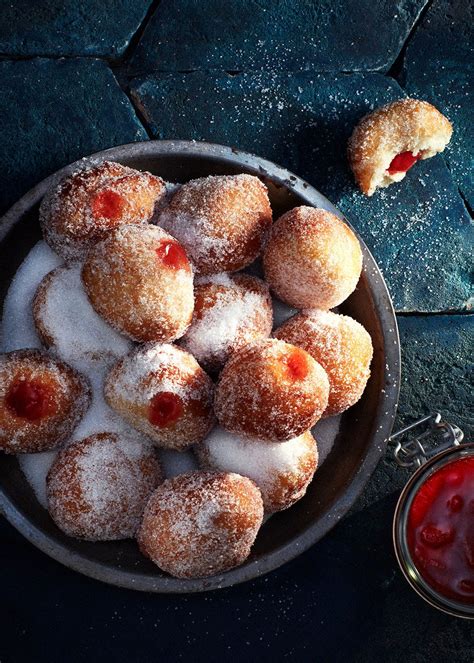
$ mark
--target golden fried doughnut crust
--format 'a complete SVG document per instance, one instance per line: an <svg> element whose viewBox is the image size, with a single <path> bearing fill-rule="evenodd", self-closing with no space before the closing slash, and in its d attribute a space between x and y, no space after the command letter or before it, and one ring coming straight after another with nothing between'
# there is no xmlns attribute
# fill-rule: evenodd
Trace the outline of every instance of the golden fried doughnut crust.
<svg viewBox="0 0 474 663"><path fill-rule="evenodd" d="M84 258L89 248L104 237L110 229L126 224L138 224L147 223L153 215L155 206L165 195L165 185L161 179L147 172L138 171L115 162L104 161L100 165L82 169L64 179L50 189L45 196L40 206L40 221L45 240L55 252L69 262Z"/></svg>
<svg viewBox="0 0 474 663"><path fill-rule="evenodd" d="M54 448L66 440L71 434L88 409L91 398L90 386L85 378L65 363L50 357L47 353L34 349L24 349L0 355L0 450L10 454L40 452Z"/></svg>
<svg viewBox="0 0 474 663"><path fill-rule="evenodd" d="M434 106L427 102L409 98L405 98L388 104L364 116L356 126L348 142L348 159L356 181L362 192L371 197L378 187L385 187L404 178L406 172L389 173L388 168L397 155L409 152L421 159L426 159L444 150L452 135L452 124Z"/></svg>
<svg viewBox="0 0 474 663"><path fill-rule="evenodd" d="M177 476L162 483L152 495L146 507L138 536L138 540L141 551L163 570L176 577L184 578L205 577L223 572L244 562L249 554L263 519L263 505L260 492L251 480L234 473L202 472L198 471Z"/></svg>
<svg viewBox="0 0 474 663"><path fill-rule="evenodd" d="M272 222L272 213L269 201L267 188L257 177L245 174L238 175L210 176L190 181L179 188L172 198L170 202L160 214L158 223L182 244L196 268L196 272L202 275L236 271L250 264L260 254L265 236Z"/></svg>
<svg viewBox="0 0 474 663"><path fill-rule="evenodd" d="M315 311L304 311L289 319L274 332L275 337L302 348L321 364L328 376L330 385L328 404L323 416L331 416L341 413L356 403L362 395L370 375L370 365L373 353L371 337L360 323L348 316L337 314L330 311Z"/></svg>

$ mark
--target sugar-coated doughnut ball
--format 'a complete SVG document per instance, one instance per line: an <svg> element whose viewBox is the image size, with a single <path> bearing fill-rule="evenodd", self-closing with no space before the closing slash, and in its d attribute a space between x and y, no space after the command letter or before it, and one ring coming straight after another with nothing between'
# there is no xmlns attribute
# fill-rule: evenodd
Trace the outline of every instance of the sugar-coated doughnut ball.
<svg viewBox="0 0 474 663"><path fill-rule="evenodd" d="M214 423L214 418L212 406L214 390L214 384L192 355L173 345L165 344L148 344L138 348L118 362L109 373L106 379L104 389L105 397L110 406L121 414L133 427L147 435L158 446L181 451L203 439Z"/></svg>
<svg viewBox="0 0 474 663"><path fill-rule="evenodd" d="M47 274L42 280L36 292L33 303L33 314L36 330L44 346L50 349L62 359L83 370L87 370L100 363L111 363L128 352L133 345L131 340L120 334L95 312L90 303L83 286L81 278L81 265L75 264L68 267L58 267Z"/></svg>
<svg viewBox="0 0 474 663"><path fill-rule="evenodd" d="M222 370L216 391L215 410L218 421L228 431L269 442L281 442L297 437L313 426L319 419L327 405L329 390L328 378L323 368L304 350L276 339L267 339L248 346L234 353Z"/></svg>
<svg viewBox="0 0 474 663"><path fill-rule="evenodd" d="M66 440L73 431L89 407L91 396L89 384L82 376L65 363L56 360L45 353L34 349L14 351L0 355L0 450L10 454L39 452L54 448Z"/></svg>
<svg viewBox="0 0 474 663"><path fill-rule="evenodd" d="M357 183L364 194L371 196L378 187L386 187L403 179L408 171L417 161L427 159L444 150L450 140L453 129L450 121L428 102L409 98L403 98L395 101L373 111L362 118L355 128L348 144L348 152L349 162Z"/></svg>
<svg viewBox="0 0 474 663"><path fill-rule="evenodd" d="M192 269L182 246L162 229L151 225L144 226L128 225L112 230L103 240L92 247L82 268L82 278L87 294L94 309L115 328L136 341L151 341L170 342L183 335L191 321L194 305Z"/></svg>
<svg viewBox="0 0 474 663"><path fill-rule="evenodd" d="M244 562L248 556L262 522L263 514L263 505L260 492L251 480L234 473L193 472L165 480L152 495L146 507L138 535L138 540L141 551L163 570L176 577L184 578L205 577L224 572Z"/></svg>
<svg viewBox="0 0 474 663"><path fill-rule="evenodd" d="M185 335L180 341L180 345L190 352L205 369L213 371L220 370L232 352L252 342L270 335L272 328L272 305L268 286L258 278L245 274L228 275L221 274L205 277L201 277L196 280L194 292L195 304L192 322Z"/></svg>
<svg viewBox="0 0 474 663"><path fill-rule="evenodd" d="M105 432L95 434L71 444L59 452L47 475L47 499L49 512L58 527L68 535L92 541L116 540L135 537L147 500L162 479L160 464L151 445L121 434Z"/></svg>
<svg viewBox="0 0 474 663"><path fill-rule="evenodd" d="M286 509L304 496L316 470L318 459L316 441L309 430L298 437L284 442L269 443L236 435L217 426L201 444L196 446L195 452L203 468L237 473L253 480L261 491L265 512L270 513Z"/></svg>
<svg viewBox="0 0 474 663"><path fill-rule="evenodd" d="M293 209L281 216L273 225L269 240L264 252L264 265L266 279L275 295L294 308L317 308L326 310L337 306L347 298L355 289L362 270L362 254L359 242L352 230L335 215L325 210L304 206Z"/></svg>
<svg viewBox="0 0 474 663"><path fill-rule="evenodd" d="M165 196L165 185L161 179L147 172L141 172L114 162L105 161L99 165L82 169L64 179L50 189L43 199L40 209L40 221L45 240L53 250L66 260L71 261L84 258L89 248L107 234L112 228L125 224L140 224L147 223L153 215L155 204Z"/></svg>
<svg viewBox="0 0 474 663"><path fill-rule="evenodd" d="M371 337L362 325L350 317L330 312L314 310L300 313L292 317L275 331L275 337L304 349L324 367L329 379L330 388L328 404L323 416L336 415L346 410L358 401L362 395L370 375L370 368L373 352Z"/></svg>
<svg viewBox="0 0 474 663"><path fill-rule="evenodd" d="M250 264L260 254L266 233L272 223L272 215L266 187L258 178L250 175L211 176L190 181L179 188L172 198L169 204L160 214L158 224L179 240L186 250L198 273L207 274L236 271Z"/></svg>

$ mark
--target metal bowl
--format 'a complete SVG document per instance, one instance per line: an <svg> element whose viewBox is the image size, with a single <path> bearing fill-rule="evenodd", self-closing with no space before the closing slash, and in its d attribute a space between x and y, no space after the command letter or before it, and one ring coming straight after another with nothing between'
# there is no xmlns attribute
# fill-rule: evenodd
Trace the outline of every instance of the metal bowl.
<svg viewBox="0 0 474 663"><path fill-rule="evenodd" d="M372 374L362 399L343 415L339 432L331 452L319 470L305 497L289 510L275 514L261 529L249 559L241 566L223 574L204 579L176 579L168 576L141 555L134 541L90 543L68 537L59 530L38 501L22 473L15 457L0 455L0 505L6 518L31 542L47 554L69 567L94 578L119 586L154 592L196 592L234 585L269 572L300 554L324 536L353 505L385 451L395 416L400 382L399 340L396 320L387 287L373 258L359 236L364 256L364 269L356 291L339 309L363 324L371 335L374 347ZM292 173L264 159L223 146L185 141L149 141L112 148L93 155L97 162L107 158L135 168L148 170L170 181L180 182L212 174L248 173L259 176L268 186L275 217L298 204L324 208L343 218L342 214L318 191ZM4 298L10 282L21 262L40 237L37 205L52 182L76 169L80 162L76 162L43 181L24 196L0 221L0 302Z"/></svg>

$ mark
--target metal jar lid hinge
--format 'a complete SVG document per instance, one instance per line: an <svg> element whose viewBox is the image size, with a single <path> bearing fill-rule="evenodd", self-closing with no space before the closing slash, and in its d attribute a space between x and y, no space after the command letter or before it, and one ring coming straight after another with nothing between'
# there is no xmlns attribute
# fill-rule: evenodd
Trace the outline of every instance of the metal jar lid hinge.
<svg viewBox="0 0 474 663"><path fill-rule="evenodd" d="M396 442L393 451L393 455L398 465L404 468L412 469L419 467L432 457L437 454L461 443L464 437L463 431L458 427L442 420L440 413L432 413L399 430L389 438L389 442ZM434 446L427 447L426 442L437 442ZM422 430L414 435L406 435L411 431Z"/></svg>

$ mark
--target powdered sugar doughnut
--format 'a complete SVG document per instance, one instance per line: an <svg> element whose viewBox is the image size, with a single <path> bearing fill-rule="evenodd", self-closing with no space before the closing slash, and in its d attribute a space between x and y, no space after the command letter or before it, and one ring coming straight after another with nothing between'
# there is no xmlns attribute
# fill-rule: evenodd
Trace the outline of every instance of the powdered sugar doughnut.
<svg viewBox="0 0 474 663"><path fill-rule="evenodd" d="M129 225L111 230L104 239L91 248L82 270L82 278L87 294L94 309L115 328L136 341L172 341L183 335L191 321L194 304L192 271L184 250L177 241L158 227Z"/></svg>
<svg viewBox="0 0 474 663"><path fill-rule="evenodd" d="M212 427L214 420L212 409L214 386L209 377L190 354L173 345L161 344L148 344L137 349L118 362L107 376L104 389L105 397L110 406L120 413L133 427L149 436L157 446L178 450L182 450L202 440Z"/></svg>
<svg viewBox="0 0 474 663"><path fill-rule="evenodd" d="M109 363L126 354L132 348L132 342L120 334L103 320L93 309L87 297L81 279L81 268L78 264L68 267L59 267L48 273L41 282L36 292L33 303L33 315L36 329L44 346L53 350L62 359L83 370L88 369L98 363Z"/></svg>
<svg viewBox="0 0 474 663"><path fill-rule="evenodd" d="M198 273L207 274L236 271L250 264L260 253L264 237L271 224L272 215L266 187L258 178L250 175L211 176L190 181L179 188L166 208L160 213L158 222L162 227L179 240L186 250Z"/></svg>
<svg viewBox="0 0 474 663"><path fill-rule="evenodd" d="M152 446L120 434L103 432L93 435L71 444L59 452L47 475L47 491L48 509L57 526L70 536L93 541L115 540L133 537L137 531L147 500L162 479L160 466Z"/></svg>
<svg viewBox="0 0 474 663"><path fill-rule="evenodd" d="M234 353L222 370L216 391L215 412L219 423L228 431L269 442L282 442L298 436L313 426L319 419L327 405L329 390L328 378L323 368L304 350L276 339L268 339L256 343Z"/></svg>
<svg viewBox="0 0 474 663"><path fill-rule="evenodd" d="M330 416L341 413L357 402L362 395L370 375L370 365L373 353L371 337L361 324L349 317L331 312L313 310L300 313L291 318L275 331L274 336L304 349L324 368L328 375L330 387L328 404L323 416Z"/></svg>
<svg viewBox="0 0 474 663"><path fill-rule="evenodd" d="M54 448L66 440L82 418L89 406L91 397L89 385L83 377L66 364L56 360L36 349L28 349L15 351L0 355L0 449L8 453L34 453Z"/></svg>
<svg viewBox="0 0 474 663"><path fill-rule="evenodd" d="M272 329L272 305L268 286L258 278L243 274L232 275L222 274L197 279L194 290L195 304L192 323L179 344L192 354L206 370L216 371L222 367L231 353L249 343L269 336Z"/></svg>
<svg viewBox="0 0 474 663"><path fill-rule="evenodd" d="M325 210L304 206L293 209L281 216L273 226L269 240L264 252L264 261L265 275L270 287L278 297L291 306L298 308L313 308L328 309L337 306L354 291L362 271L362 253L358 240L353 232L346 224L333 214Z"/></svg>
<svg viewBox="0 0 474 663"><path fill-rule="evenodd" d="M248 556L262 522L263 514L263 505L260 492L253 482L247 478L231 473L194 472L166 480L153 493L146 507L138 535L138 540L141 551L163 570L176 577L186 578L205 577L224 572L244 562Z"/></svg>
<svg viewBox="0 0 474 663"><path fill-rule="evenodd" d="M89 248L105 236L111 228L124 224L140 224L147 223L153 215L155 205L165 194L165 186L162 180L147 172L141 172L114 162L105 161L99 165L89 168L84 168L65 178L47 192L40 207L40 222L46 242L60 255L66 260L70 261L84 258Z"/></svg>
<svg viewBox="0 0 474 663"><path fill-rule="evenodd" d="M265 512L270 513L286 509L304 496L316 470L318 459L316 441L309 430L298 437L284 442L269 443L242 437L226 431L217 426L202 443L194 449L203 468L237 473L253 480L261 491Z"/></svg>
<svg viewBox="0 0 474 663"><path fill-rule="evenodd" d="M386 187L395 182L401 181L416 161L427 159L444 150L452 135L452 124L436 108L427 102L414 99L406 98L388 104L364 116L355 128L348 144L348 152L349 162L356 181L363 193L371 197L378 187Z"/></svg>

